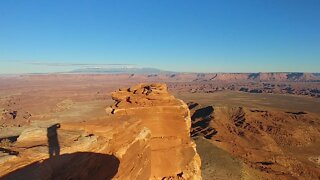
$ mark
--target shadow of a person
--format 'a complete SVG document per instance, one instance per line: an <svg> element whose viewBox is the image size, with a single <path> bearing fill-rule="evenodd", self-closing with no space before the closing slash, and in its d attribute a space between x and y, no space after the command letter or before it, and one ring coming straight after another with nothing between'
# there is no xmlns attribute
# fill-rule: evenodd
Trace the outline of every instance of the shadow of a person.
<svg viewBox="0 0 320 180"><path fill-rule="evenodd" d="M47 134L48 142L49 156L50 158L54 156L58 156L60 153L60 147L58 139L57 129L60 128L60 124L58 123L59 124L55 124L47 128Z"/></svg>

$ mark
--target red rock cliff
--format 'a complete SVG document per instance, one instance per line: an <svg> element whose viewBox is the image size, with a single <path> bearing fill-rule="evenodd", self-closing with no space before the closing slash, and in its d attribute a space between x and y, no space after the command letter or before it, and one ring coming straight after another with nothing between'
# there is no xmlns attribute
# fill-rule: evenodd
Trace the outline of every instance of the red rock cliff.
<svg viewBox="0 0 320 180"><path fill-rule="evenodd" d="M151 178L157 179L168 178L201 179L201 173L200 169L201 163L200 158L196 151L195 144L190 137L190 128L191 124L190 113L187 105L182 101L169 94L165 84L140 84L127 89L122 89L112 94L112 98L117 102L113 106L107 109L107 111L114 116L122 116L132 120L141 121L140 126L150 129L151 133L150 148L151 146Z"/></svg>

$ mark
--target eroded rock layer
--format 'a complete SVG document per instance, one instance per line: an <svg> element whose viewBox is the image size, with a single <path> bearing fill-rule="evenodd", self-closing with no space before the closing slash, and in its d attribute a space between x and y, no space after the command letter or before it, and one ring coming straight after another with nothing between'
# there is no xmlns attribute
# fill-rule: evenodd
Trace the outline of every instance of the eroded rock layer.
<svg viewBox="0 0 320 180"><path fill-rule="evenodd" d="M104 119L100 119L86 123L73 123L55 124L49 127L34 127L25 130L14 143L10 144L6 147L2 146L0 154L0 179L132 179L149 179L151 170L150 158L151 154L150 145L150 131L146 128L139 128L139 121L134 122L121 119L113 119L113 121Z"/></svg>
<svg viewBox="0 0 320 180"><path fill-rule="evenodd" d="M144 84L140 84L128 89L122 89L112 94L112 98L117 102L114 105L107 109L107 112L116 117L126 117L131 120L136 121L141 121L140 126L150 129L151 133L150 147L151 149L151 178L154 179L178 178L191 179L201 179L201 174L200 169L201 163L200 158L196 151L195 144L190 138L190 128L191 124L190 113L187 105L182 101L169 94L165 84L152 84L148 85Z"/></svg>
<svg viewBox="0 0 320 180"><path fill-rule="evenodd" d="M296 112L284 111L280 111L272 109L262 109L243 107L209 106L203 107L200 105L190 111L193 112L191 133L193 137L196 137L197 147L203 161L204 166L202 168L203 178L210 179L316 179L320 177L320 160L319 152L320 142L318 137L320 137L320 121L318 117L312 113L300 111ZM238 165L241 161L242 165Z"/></svg>
<svg viewBox="0 0 320 180"><path fill-rule="evenodd" d="M145 85L141 84L134 87L113 93L113 98L117 103L108 109L108 115L103 117L97 117L83 121L76 122L52 122L35 124L27 128L18 136L4 138L0 138L0 179L38 179L42 180L51 179L164 179L201 179L200 166L200 158L195 149L195 144L190 138L189 132L191 124L190 113L186 104L168 93L166 85L160 84Z"/></svg>

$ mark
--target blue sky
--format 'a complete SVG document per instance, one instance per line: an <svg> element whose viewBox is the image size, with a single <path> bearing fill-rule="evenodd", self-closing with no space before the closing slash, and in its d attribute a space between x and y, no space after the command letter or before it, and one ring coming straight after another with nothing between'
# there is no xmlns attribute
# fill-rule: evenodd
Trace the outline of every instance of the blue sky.
<svg viewBox="0 0 320 180"><path fill-rule="evenodd" d="M199 0L103 0L99 1L87 0L48 1L44 0L35 1L13 0L0 2L0 73L19 73L67 71L76 68L70 65L74 63L83 64L134 64L139 67L151 67L174 71L197 72L244 72L289 71L320 72L320 0ZM51 63L64 63L67 65L55 66Z"/></svg>

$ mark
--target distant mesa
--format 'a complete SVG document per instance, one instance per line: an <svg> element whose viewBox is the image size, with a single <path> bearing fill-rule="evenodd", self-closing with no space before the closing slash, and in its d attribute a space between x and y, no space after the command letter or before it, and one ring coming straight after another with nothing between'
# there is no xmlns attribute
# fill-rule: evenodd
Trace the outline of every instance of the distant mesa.
<svg viewBox="0 0 320 180"><path fill-rule="evenodd" d="M94 73L101 74L139 74L144 74L163 73L171 73L168 71L164 71L159 69L153 68L135 68L123 67L121 68L86 68L76 69L68 73L80 73L89 74L91 73L96 74Z"/></svg>
<svg viewBox="0 0 320 180"><path fill-rule="evenodd" d="M139 68L133 67L107 68L101 67L93 68L88 68L76 69L72 71L65 73L76 74L132 74L136 74L145 75L146 78L157 78L170 81L175 80L198 82L224 81L255 81L259 82L261 81L290 82L320 82L320 73L314 73L292 72L275 72L253 73L195 73L179 72L167 71L155 68Z"/></svg>
<svg viewBox="0 0 320 180"><path fill-rule="evenodd" d="M286 73L278 72L270 73L210 73L202 74L204 73L194 75L194 81L247 81L273 81L284 82L288 81L301 82L311 81L312 82L318 82L320 81L320 77L319 73L310 73L290 72Z"/></svg>

